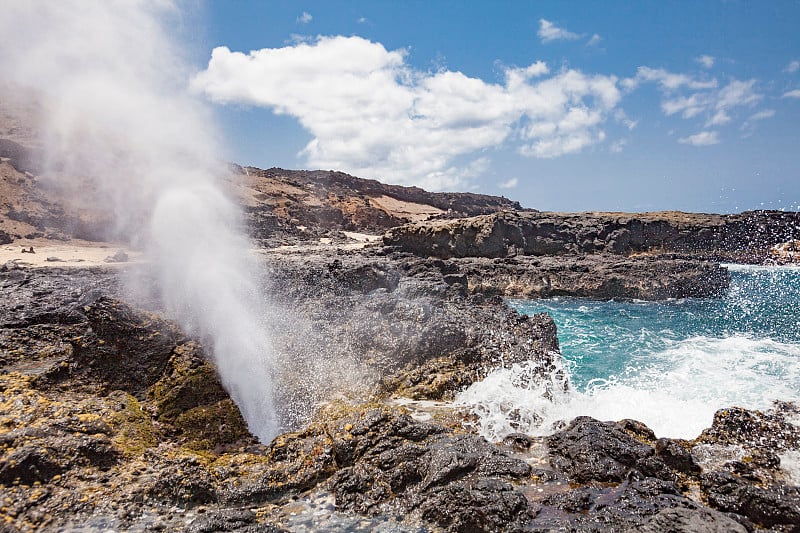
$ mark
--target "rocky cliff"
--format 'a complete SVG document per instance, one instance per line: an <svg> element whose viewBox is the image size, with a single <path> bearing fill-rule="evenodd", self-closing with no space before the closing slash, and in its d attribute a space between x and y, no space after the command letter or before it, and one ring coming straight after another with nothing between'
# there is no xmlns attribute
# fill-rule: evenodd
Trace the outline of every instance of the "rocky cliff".
<svg viewBox="0 0 800 533"><path fill-rule="evenodd" d="M377 181L358 178L341 172L329 171L302 171L273 168L265 170L249 167L235 167L231 182L245 209L251 234L265 244L285 242L299 238L305 240L314 239L342 230L347 231L380 234L390 228L410 222L434 219L450 219L491 213L506 209L517 210L521 208L519 204L505 198L471 193L430 193L419 188L383 184Z"/></svg>
<svg viewBox="0 0 800 533"><path fill-rule="evenodd" d="M721 215L663 212L634 214L616 213L559 213L519 211L504 212L452 221L433 221L412 223L390 230L384 238L385 244L423 256L448 257L504 257L518 254L540 256L551 255L606 253L628 255L646 253L677 253L720 260L751 262L761 262L771 256L771 247L800 237L800 212L755 211L732 215Z"/></svg>

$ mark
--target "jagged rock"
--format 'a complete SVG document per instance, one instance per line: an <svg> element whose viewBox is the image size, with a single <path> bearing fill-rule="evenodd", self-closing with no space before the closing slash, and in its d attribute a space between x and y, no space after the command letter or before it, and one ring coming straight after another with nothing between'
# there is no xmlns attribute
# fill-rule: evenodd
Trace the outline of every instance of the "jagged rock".
<svg viewBox="0 0 800 533"><path fill-rule="evenodd" d="M800 527L800 488L783 485L772 484L765 486L757 486L733 474L726 472L714 472L702 475L702 487L707 496L709 504L720 511L736 513L746 517L762 527L769 528L777 526L791 526L793 531Z"/></svg>
<svg viewBox="0 0 800 533"><path fill-rule="evenodd" d="M212 512L202 515L193 520L191 524L184 529L184 533L213 533L222 532L245 533L287 533L287 531L271 524L258 523L256 513L249 510L242 510L235 509L231 510L224 510Z"/></svg>
<svg viewBox="0 0 800 533"><path fill-rule="evenodd" d="M727 269L710 262L662 257L626 257L608 254L549 257L531 257L519 256L503 259L471 258L451 260L466 277L470 291L513 298L542 298L560 296L572 296L599 299L628 299L659 300L674 298L718 296L728 288L730 279Z"/></svg>
<svg viewBox="0 0 800 533"><path fill-rule="evenodd" d="M292 308L290 328L274 338L298 381L284 380L283 405L303 405L326 400L327 408L303 412L286 427L302 428L280 436L267 446L256 444L198 344L187 339L173 323L106 296L116 286L115 275L103 270L14 270L0 273L0 345L4 350L0 359L0 492L9 499L15 527L23 527L23 518L38 527L53 529L89 518L114 529L185 528L181 509L213 504L221 509L199 514L190 526L202 530L258 531L281 526L262 523L264 509L287 509L310 490L335 496L338 511L352 515L392 515L447 530L656 530L671 522L675 528L750 528L748 520L783 531L794 527L797 490L782 484L776 452L798 446L798 432L788 421L795 408L786 404L764 413L724 409L698 441L658 439L647 427L635 421L601 422L581 417L546 441L550 462L533 469L521 458L543 444L522 434L499 446L464 432L454 416L433 424L415 421L401 409L388 407L386 397L445 398L495 366L534 359L545 367L559 356L555 328L548 316L524 317L508 309L499 297L466 291L461 263L367 250L363 252L282 254L270 261L278 297L277 314ZM744 456L699 474L693 449L698 446L741 446ZM364 389L341 385L366 368ZM700 493L716 510L689 500ZM350 362L341 369L324 364Z"/></svg>
<svg viewBox="0 0 800 533"><path fill-rule="evenodd" d="M507 456L481 438L470 435L450 436L443 427L416 422L407 416L393 411L374 409L355 419L347 418L338 423L332 432L337 463L341 468L331 480L331 487L335 494L338 507L367 514L377 514L399 507L409 512L419 509L423 518L453 531L476 530L509 530L524 524L527 519L527 499L505 480L524 479L530 474L530 466L523 461Z"/></svg>
<svg viewBox="0 0 800 533"><path fill-rule="evenodd" d="M384 243L421 256L450 257L505 257L511 255L557 255L595 253L601 252L627 255L639 252L675 252L697 254L719 259L760 262L770 257L772 245L798 238L800 231L800 213L776 211L755 211L734 215L715 215L669 212L632 214L612 213L553 213L533 211L503 211L497 213L459 220L418 222L391 229L384 235Z"/></svg>
<svg viewBox="0 0 800 533"><path fill-rule="evenodd" d="M750 530L740 523L724 514L709 509L696 506L686 507L682 506L661 510L642 526L631 530L644 533L685 533L689 532L718 533L746 533Z"/></svg>
<svg viewBox="0 0 800 533"><path fill-rule="evenodd" d="M800 448L800 428L786 419L795 416L798 412L798 407L789 403L776 403L775 408L764 412L744 409L736 407L721 409L715 413L712 426L703 431L696 441L700 442L720 444L741 444L751 449L765 449L776 450L795 449Z"/></svg>
<svg viewBox="0 0 800 533"><path fill-rule="evenodd" d="M548 438L552 465L578 483L586 483L591 481L610 482L623 482L633 470L638 470L648 475L656 475L670 480L669 471L661 460L655 457L655 452L653 448L634 439L618 424L611 422L601 422L589 417L577 417L567 427Z"/></svg>
<svg viewBox="0 0 800 533"><path fill-rule="evenodd" d="M655 443L655 451L658 458L667 466L675 471L686 474L699 474L701 469L695 461L688 448L688 443L678 441L666 438L660 438Z"/></svg>
<svg viewBox="0 0 800 533"><path fill-rule="evenodd" d="M176 326L154 315L138 311L122 302L103 297L83 309L91 330L80 337L72 340L73 356L79 368L101 378L111 390L118 389L141 395L161 377L175 347L186 339Z"/></svg>
<svg viewBox="0 0 800 533"><path fill-rule="evenodd" d="M374 180L357 178L341 172L325 171L302 171L273 168L264 170L252 167L236 167L232 168L237 175L233 178L240 186L237 190L244 205L251 234L262 242L278 243L285 238L307 240L314 239L337 230L380 233L410 221L438 217L452 218L491 213L504 209L521 209L519 203L500 197L470 193L431 193L418 188L384 184Z"/></svg>

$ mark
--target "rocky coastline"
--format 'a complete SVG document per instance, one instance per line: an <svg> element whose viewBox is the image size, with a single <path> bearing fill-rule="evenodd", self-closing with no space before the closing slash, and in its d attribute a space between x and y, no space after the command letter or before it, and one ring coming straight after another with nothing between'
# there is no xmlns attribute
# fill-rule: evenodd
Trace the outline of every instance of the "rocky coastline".
<svg viewBox="0 0 800 533"><path fill-rule="evenodd" d="M276 350L283 359L280 398L286 432L270 443L259 443L250 433L199 344L155 311L138 308L120 299L122 272L110 268L76 269L5 267L0 277L4 297L0 306L2 455L0 461L3 531L60 530L81 525L85 530L288 531L316 530L471 531L629 530L652 531L793 531L800 522L800 492L781 468L779 455L800 447L800 430L789 422L798 415L796 406L781 404L764 413L732 408L718 412L713 425L694 441L659 439L641 423L630 420L607 422L578 417L545 439L516 434L499 443L490 443L465 428L467 414L447 406L454 393L498 366L533 360L546 372L559 355L555 326L547 315L524 317L505 306L496 287L470 283L471 276L488 271L480 262L419 257L378 246L357 250L329 248L263 252L277 316L292 308L292 326L275 321Z"/></svg>
<svg viewBox="0 0 800 533"><path fill-rule="evenodd" d="M717 412L712 425L694 440L660 438L638 421L565 420L546 438L513 433L501 442L490 443L470 430L470 414L452 406L454 395L498 367L529 363L543 380L558 372L559 351L555 325L549 315L522 316L505 304L503 298L575 297L649 300L717 296L728 288L729 275L719 261L764 262L775 245L798 239L797 213L757 212L736 215L549 213L523 210L506 199L472 195L446 195L361 181L345 174L234 167L234 175L271 301L268 322L273 342L281 434L270 442L258 442L225 390L202 344L170 320L155 298L128 293L126 280L152 277L147 262L75 268L35 267L13 260L0 267L0 531L477 531L797 531L800 527L800 487L780 465L800 450L799 407L783 402L762 413L732 406ZM28 195L31 210L4 212L6 241L19 242L23 230L70 240L70 228L95 236L94 215L45 218L51 197ZM36 180L11 165L25 157L9 144L2 167L8 183L28 186ZM348 232L385 233L382 238L360 243Z"/></svg>

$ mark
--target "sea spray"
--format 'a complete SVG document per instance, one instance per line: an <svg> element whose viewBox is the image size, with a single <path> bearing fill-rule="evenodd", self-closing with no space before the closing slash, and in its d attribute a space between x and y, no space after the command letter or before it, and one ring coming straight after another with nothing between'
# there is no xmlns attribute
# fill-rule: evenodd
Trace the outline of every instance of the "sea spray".
<svg viewBox="0 0 800 533"><path fill-rule="evenodd" d="M252 431L264 440L277 434L271 379L272 351L262 323L265 311L255 268L247 254L247 240L241 236L239 214L233 202L224 195L217 181L228 170L218 162L219 149L206 110L188 93L186 83L190 76L177 35L184 19L177 5L170 1L105 0L96 2L77 0L27 0L23 2L4 2L0 26L0 65L5 80L18 90L26 92L41 105L40 141L46 152L46 176L70 181L59 188L73 191L76 200L113 213L113 227L107 228L107 237L123 238L144 248L151 258L164 306L190 333L202 338L214 357L224 385L240 407Z"/></svg>
<svg viewBox="0 0 800 533"><path fill-rule="evenodd" d="M567 298L535 301L511 301L513 306L526 313L549 312L555 319L569 383L568 391L550 397L541 393L542 384L530 386L525 379L530 370L524 366L495 370L482 382L473 385L457 396L457 402L475 413L477 429L489 439L498 440L514 430L542 436L581 414L604 420L631 418L645 422L660 437L694 438L711 423L716 409L733 406L764 410L770 408L774 400L800 401L800 320L796 303L800 294L800 270L792 268L733 267L731 290L721 299L692 299L661 302L602 302Z"/></svg>

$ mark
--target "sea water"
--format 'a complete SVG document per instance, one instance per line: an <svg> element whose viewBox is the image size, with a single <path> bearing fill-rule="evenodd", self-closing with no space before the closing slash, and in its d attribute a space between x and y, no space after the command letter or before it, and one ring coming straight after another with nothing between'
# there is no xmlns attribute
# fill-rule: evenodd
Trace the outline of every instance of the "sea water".
<svg viewBox="0 0 800 533"><path fill-rule="evenodd" d="M544 374L535 362L498 370L458 395L456 402L474 413L476 429L491 441L517 431L535 435L549 434L576 416L587 415L603 420L635 419L646 423L659 437L694 438L712 422L714 412L722 407L739 406L751 409L768 409L774 400L800 401L800 268L727 265L731 275L730 288L722 298L691 298L658 302L630 301L595 301L573 298L508 301L515 308L524 314L549 313L557 325L562 358L558 371Z"/></svg>

